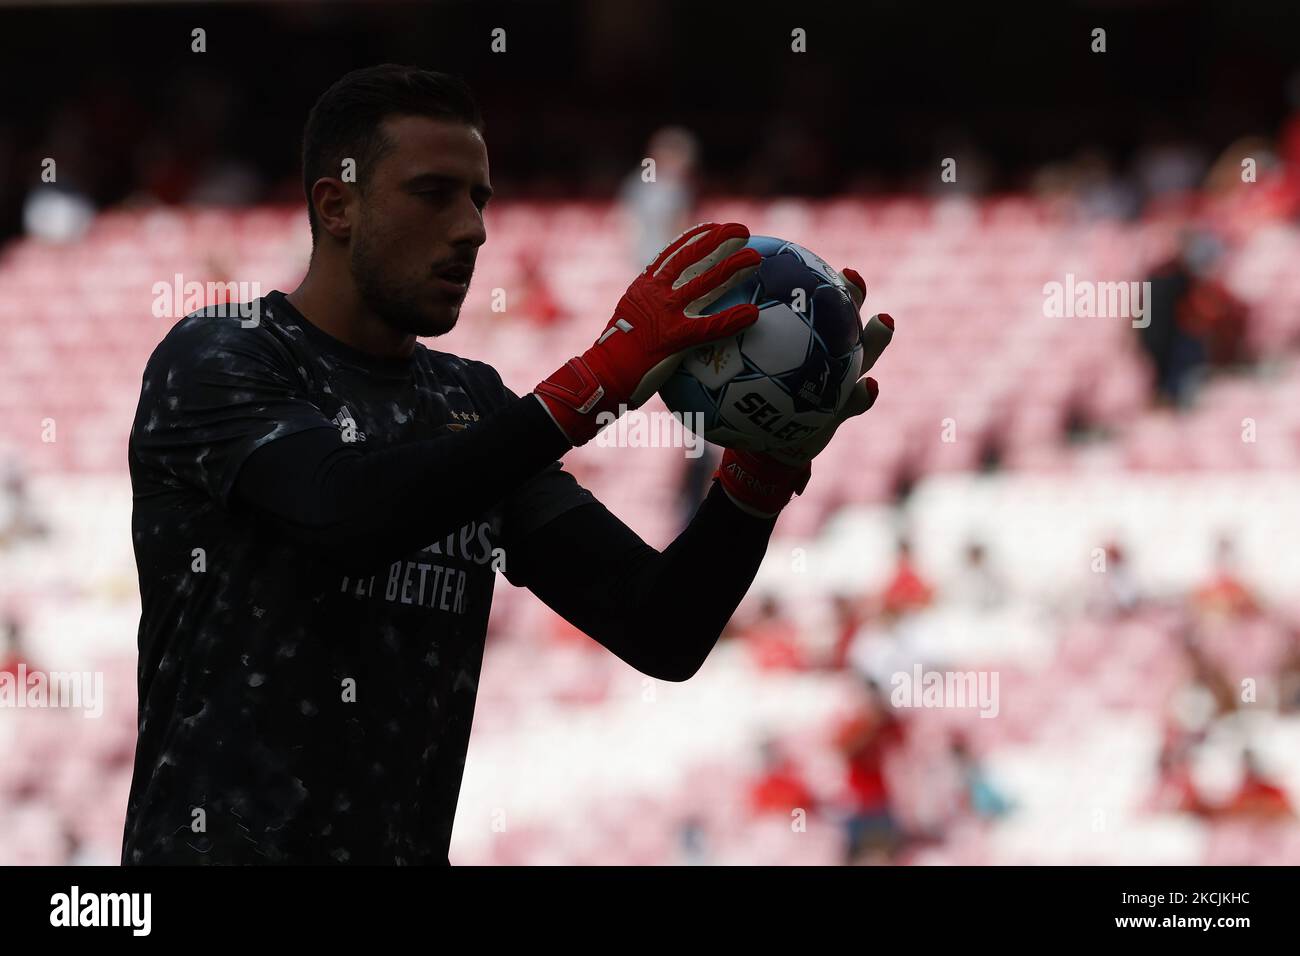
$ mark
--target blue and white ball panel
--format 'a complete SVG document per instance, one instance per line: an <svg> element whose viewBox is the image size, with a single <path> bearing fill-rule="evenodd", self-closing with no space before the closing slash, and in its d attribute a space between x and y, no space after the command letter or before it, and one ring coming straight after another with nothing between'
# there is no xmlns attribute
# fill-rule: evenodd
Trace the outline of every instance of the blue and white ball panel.
<svg viewBox="0 0 1300 956"><path fill-rule="evenodd" d="M826 284L817 273L808 269L799 257L789 250L784 250L764 259L758 267L757 276L765 300L775 300L789 303L806 315L811 311L813 294Z"/></svg>
<svg viewBox="0 0 1300 956"><path fill-rule="evenodd" d="M806 248L793 243L786 243L786 248L794 252L806 266L821 274L825 279L848 296L848 288L847 283L837 270L833 269L825 260Z"/></svg>
<svg viewBox="0 0 1300 956"><path fill-rule="evenodd" d="M711 441L709 430L716 425L718 417L717 396L711 395L695 377L689 374L684 374L679 370L667 379L659 391L660 396L671 410L680 414L691 413L691 417L684 420L695 432L696 415L702 416L705 433L700 436Z"/></svg>
<svg viewBox="0 0 1300 956"><path fill-rule="evenodd" d="M680 367L695 377L708 389L719 390L745 368L737 338L731 337L690 351L684 358Z"/></svg>
<svg viewBox="0 0 1300 956"><path fill-rule="evenodd" d="M780 238L759 235L761 236L751 236L745 247L755 249L764 257L773 256L792 244Z"/></svg>
<svg viewBox="0 0 1300 956"><path fill-rule="evenodd" d="M794 411L798 413L813 411L834 411L837 405L842 377L847 369L847 359L833 359L821 348L812 348L800 368L787 373L771 377L791 396Z"/></svg>
<svg viewBox="0 0 1300 956"><path fill-rule="evenodd" d="M754 369L773 375L798 369L805 363L812 345L811 327L807 320L794 311L785 302L774 301L761 304L759 320L738 335L740 352L746 363Z"/></svg>

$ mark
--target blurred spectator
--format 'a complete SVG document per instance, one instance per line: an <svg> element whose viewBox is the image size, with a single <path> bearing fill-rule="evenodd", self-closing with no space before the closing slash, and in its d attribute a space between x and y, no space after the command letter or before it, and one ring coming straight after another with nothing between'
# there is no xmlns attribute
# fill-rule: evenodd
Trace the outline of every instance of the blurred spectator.
<svg viewBox="0 0 1300 956"><path fill-rule="evenodd" d="M890 788L886 770L887 759L905 742L905 728L874 681L865 681L859 709L835 730L834 744L846 761L846 786L850 803L847 822L846 863L889 860L904 843L904 834L892 810Z"/></svg>
<svg viewBox="0 0 1300 956"><path fill-rule="evenodd" d="M1086 599L1090 613L1104 617L1110 617L1129 614L1137 610L1141 603L1141 594L1124 551L1117 542L1111 541L1104 546L1105 565L1103 570L1094 570L1092 588Z"/></svg>
<svg viewBox="0 0 1300 956"><path fill-rule="evenodd" d="M1186 737L1180 734L1168 735L1157 757L1157 779L1155 789L1146 803L1151 812L1185 813L1202 814L1206 809L1194 780L1192 772L1191 748Z"/></svg>
<svg viewBox="0 0 1300 956"><path fill-rule="evenodd" d="M964 808L981 819L994 819L1010 814L1013 804L994 784L979 758L973 754L964 735L958 734L950 742L950 754L957 768L963 788L962 801Z"/></svg>
<svg viewBox="0 0 1300 956"><path fill-rule="evenodd" d="M1292 819L1295 815L1286 791L1267 777L1260 766L1253 750L1248 747L1242 750L1243 777L1236 792L1218 812L1219 816L1241 817L1260 820Z"/></svg>
<svg viewBox="0 0 1300 956"><path fill-rule="evenodd" d="M30 664L25 655L23 643L21 623L16 615L6 614L0 626L3 630L3 640L0 644L0 673L9 673L17 679L19 664Z"/></svg>
<svg viewBox="0 0 1300 956"><path fill-rule="evenodd" d="M945 591L945 599L955 604L979 612L987 612L1001 607L1007 599L1006 583L1002 576L991 567L985 545L979 541L973 540L966 545L962 570L951 590Z"/></svg>
<svg viewBox="0 0 1300 956"><path fill-rule="evenodd" d="M1158 266L1148 278L1151 291L1147 307L1147 326L1139 330L1139 340L1154 369L1157 397L1176 406L1190 405L1194 381L1205 361L1204 346L1179 320L1182 305L1186 300L1193 283L1193 277L1184 257L1180 255Z"/></svg>
<svg viewBox="0 0 1300 956"><path fill-rule="evenodd" d="M1207 178L1203 188L1205 215L1232 246L1250 242L1256 233L1270 224L1294 219L1300 211L1300 175L1292 175L1278 153L1278 146L1265 137L1247 136L1234 141L1223 150ZM1250 159L1249 178L1243 163Z"/></svg>
<svg viewBox="0 0 1300 956"><path fill-rule="evenodd" d="M77 162L77 157L96 155L100 142L82 110L63 110L51 118L38 153L41 165L39 178L28 179L32 184L24 199L22 211L23 228L27 235L51 243L70 243L80 239L90 227L96 212L91 177L95 169Z"/></svg>
<svg viewBox="0 0 1300 956"><path fill-rule="evenodd" d="M910 539L901 536L897 542L895 567L882 595L882 603L885 613L895 616L926 608L934 601L934 590L921 576L913 564Z"/></svg>
<svg viewBox="0 0 1300 956"><path fill-rule="evenodd" d="M749 789L749 806L754 815L779 814L788 818L795 809L812 812L816 804L816 799L793 758L786 752L776 740L769 738L760 743L762 770Z"/></svg>
<svg viewBox="0 0 1300 956"><path fill-rule="evenodd" d="M71 243L81 238L90 227L95 215L94 205L83 194L51 184L36 187L29 193L23 207L23 227L28 236L52 243Z"/></svg>
<svg viewBox="0 0 1300 956"><path fill-rule="evenodd" d="M1138 180L1147 198L1190 192L1199 184L1207 166L1206 154L1200 147L1186 140L1170 128L1158 132L1140 152L1136 161L1136 171Z"/></svg>
<svg viewBox="0 0 1300 956"><path fill-rule="evenodd" d="M1096 148L1086 151L1077 158L1071 169L1073 180L1071 185L1079 207L1088 219L1132 219L1140 209L1140 199L1137 188L1132 183L1115 173L1110 159L1102 149Z"/></svg>
<svg viewBox="0 0 1300 956"><path fill-rule="evenodd" d="M831 670L842 670L849 666L849 652L862 624L862 614L859 600L849 594L837 593L832 598L835 637L827 665Z"/></svg>
<svg viewBox="0 0 1300 956"><path fill-rule="evenodd" d="M44 538L48 533L48 527L44 520L37 514L29 496L25 477L20 467L15 464L8 467L3 480L3 493L0 497L0 547L30 538Z"/></svg>
<svg viewBox="0 0 1300 956"><path fill-rule="evenodd" d="M644 269L667 243L694 223L695 185L694 180L698 148L695 136L683 127L665 127L654 133L647 146L647 158L654 161L653 176L643 164L627 176L620 191L620 200L628 216L632 233L632 246L636 269Z"/></svg>
<svg viewBox="0 0 1300 956"><path fill-rule="evenodd" d="M517 289L514 306L508 306L505 315L521 317L541 327L550 327L563 322L569 316L553 291L545 275L541 251L531 247L521 247L516 259L518 270Z"/></svg>
<svg viewBox="0 0 1300 956"><path fill-rule="evenodd" d="M742 635L756 664L762 669L801 669L805 663L798 628L782 611L778 600L774 595L766 594L761 600L757 618L743 629Z"/></svg>
<svg viewBox="0 0 1300 956"><path fill-rule="evenodd" d="M1155 371L1157 397L1177 407L1189 407L1201 380L1209 367L1221 368L1236 365L1249 360L1246 335L1248 316L1246 309L1215 273L1223 252L1221 242L1210 232L1192 228L1184 233L1179 253L1151 271L1147 327L1139 329L1139 340Z"/></svg>
<svg viewBox="0 0 1300 956"><path fill-rule="evenodd" d="M1236 569L1235 543L1229 535L1224 534L1217 539L1215 547L1215 570L1208 580L1196 588L1192 596L1193 607L1200 613L1217 617L1235 618L1257 614L1260 609L1258 601L1249 587L1237 576Z"/></svg>
<svg viewBox="0 0 1300 956"><path fill-rule="evenodd" d="M1197 731L1203 730L1216 717L1233 712L1236 708L1238 700L1235 689L1201 646L1196 629L1188 628L1180 631L1181 646L1190 669L1190 678L1177 692L1173 702L1185 727Z"/></svg>
<svg viewBox="0 0 1300 956"><path fill-rule="evenodd" d="M1282 713L1291 714L1300 711L1300 633L1293 628L1289 632L1289 641L1286 654L1279 668L1279 708Z"/></svg>
<svg viewBox="0 0 1300 956"><path fill-rule="evenodd" d="M686 865L704 865L708 864L707 831L703 820L695 816L688 816L680 822L677 831L677 836L683 861Z"/></svg>
<svg viewBox="0 0 1300 956"><path fill-rule="evenodd" d="M213 206L241 206L253 204L259 200L265 191L265 186L255 168L237 157L226 155L216 157L204 165L197 180L186 198L186 203Z"/></svg>
<svg viewBox="0 0 1300 956"><path fill-rule="evenodd" d="M1190 289L1180 319L1186 328L1203 343L1207 362L1211 369L1228 369L1250 362L1252 358L1247 346L1248 311L1245 305L1230 291L1219 277L1212 272L1222 253L1217 247L1208 253L1206 260L1193 263L1195 279Z"/></svg>

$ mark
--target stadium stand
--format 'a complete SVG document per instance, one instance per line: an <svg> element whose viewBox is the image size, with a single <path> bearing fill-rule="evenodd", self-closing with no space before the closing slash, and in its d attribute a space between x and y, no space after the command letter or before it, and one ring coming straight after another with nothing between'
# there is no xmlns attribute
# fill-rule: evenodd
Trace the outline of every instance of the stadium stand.
<svg viewBox="0 0 1300 956"><path fill-rule="evenodd" d="M782 517L757 583L714 656L691 682L667 685L644 678L569 629L537 601L500 581L453 847L453 863L838 863L846 860L933 863L1300 863L1293 806L1300 778L1281 756L1300 746L1294 528L1300 527L1300 371L1293 348L1300 339L1300 229L1275 222L1227 249L1221 281L1249 311L1248 348L1264 360L1211 376L1187 408L1152 402L1153 375L1129 319L1049 317L1043 285L1075 276L1139 282L1177 252L1186 219L1158 214L1130 223L1087 219L1056 203L1009 195L981 200L713 201L700 215L801 242L868 277L868 309L894 315L899 334L875 371L882 397L868 416L849 425L816 463L810 488ZM0 258L0 346L9 368L0 385L0 445L14 469L0 550L5 613L31 666L103 673L104 715L92 720L75 711L0 710L0 863L115 862L134 748L136 590L130 540L125 445L145 358L182 312L156 315L154 282L174 274L198 282L257 277L263 291L294 286L310 251L301 208L106 211L78 243L13 242ZM616 206L597 202L504 203L490 212L489 237L458 329L432 346L490 362L521 393L587 341L629 280L629 252ZM680 527L681 450L592 446L566 457L566 466L651 544L665 546ZM997 720L972 708L880 708L864 678L882 685L915 666L997 675ZM540 248L556 320L539 323L509 304L527 256ZM763 660L751 638L763 597L775 598L798 648L786 662ZM883 603L902 535L934 596L902 610ZM1005 587L991 602L971 607L963 548L978 539ZM1231 537L1231 576L1251 598L1223 608L1214 542ZM845 667L835 661L834 599L847 595L856 610ZM491 311L492 289L506 289L506 311ZM788 756L774 764L764 742Z"/></svg>

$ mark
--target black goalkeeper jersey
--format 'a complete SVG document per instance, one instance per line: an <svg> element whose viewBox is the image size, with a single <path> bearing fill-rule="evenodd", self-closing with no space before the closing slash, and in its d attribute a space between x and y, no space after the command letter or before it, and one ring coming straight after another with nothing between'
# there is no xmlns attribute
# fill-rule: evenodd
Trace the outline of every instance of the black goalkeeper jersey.
<svg viewBox="0 0 1300 956"><path fill-rule="evenodd" d="M255 451L272 442L312 430L330 430L362 452L474 428L493 411L518 400L490 366L417 346L410 359L382 360L349 348L309 323L277 291L260 300L258 323L200 312L177 323L148 361L128 452L134 502L132 528L142 599L139 645L139 736L125 832L123 863L445 863L466 754L496 570L513 541L593 497L554 463L490 508L398 560L357 571L280 534L233 493L241 467Z"/></svg>

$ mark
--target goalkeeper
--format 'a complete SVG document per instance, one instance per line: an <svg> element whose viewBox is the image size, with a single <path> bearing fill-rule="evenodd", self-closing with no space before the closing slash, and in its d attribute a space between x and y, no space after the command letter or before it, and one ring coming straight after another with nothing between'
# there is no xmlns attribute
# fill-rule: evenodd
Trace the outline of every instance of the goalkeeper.
<svg viewBox="0 0 1300 956"><path fill-rule="evenodd" d="M700 667L754 577L780 509L810 480L810 462L840 422L779 456L726 452L711 491L686 529L662 553L649 546L562 470L557 459L595 435L597 415L642 404L671 371L683 349L733 335L758 317L752 304L705 316L702 310L753 272L759 260L741 224L701 224L676 239L634 280L592 346L519 398L487 364L427 349L415 339L452 330L486 235L482 212L491 195L481 117L467 88L453 77L407 67L381 66L349 73L322 96L307 118L302 155L313 251L308 273L293 293L273 292L251 304L256 324L206 310L177 322L147 362L128 451L134 499L132 528L142 599L139 633L139 731L123 848L123 863L445 863L470 733L496 570L520 585L637 670L662 680L685 681ZM891 337L892 323L884 316L867 323L864 363L868 368ZM871 406L877 391L870 378L861 380L840 421ZM845 270L859 306L866 291L858 274ZM339 175L355 159L356 182Z"/></svg>

